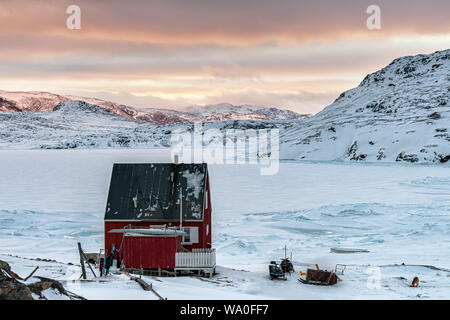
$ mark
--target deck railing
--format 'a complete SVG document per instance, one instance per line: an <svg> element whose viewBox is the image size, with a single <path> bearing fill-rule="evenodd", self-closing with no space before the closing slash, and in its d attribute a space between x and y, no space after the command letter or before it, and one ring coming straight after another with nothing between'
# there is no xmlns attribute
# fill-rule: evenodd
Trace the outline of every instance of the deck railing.
<svg viewBox="0 0 450 320"><path fill-rule="evenodd" d="M177 252L175 256L175 268L214 268L216 265L216 253L215 249L193 249L192 252Z"/></svg>

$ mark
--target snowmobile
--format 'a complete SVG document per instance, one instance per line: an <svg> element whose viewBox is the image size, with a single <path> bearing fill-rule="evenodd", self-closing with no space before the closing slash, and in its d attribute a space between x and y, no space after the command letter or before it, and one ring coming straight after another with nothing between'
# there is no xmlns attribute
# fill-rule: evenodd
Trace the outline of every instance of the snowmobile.
<svg viewBox="0 0 450 320"><path fill-rule="evenodd" d="M275 261L271 261L269 265L269 274L272 281L274 279L287 280L285 274L282 269Z"/></svg>

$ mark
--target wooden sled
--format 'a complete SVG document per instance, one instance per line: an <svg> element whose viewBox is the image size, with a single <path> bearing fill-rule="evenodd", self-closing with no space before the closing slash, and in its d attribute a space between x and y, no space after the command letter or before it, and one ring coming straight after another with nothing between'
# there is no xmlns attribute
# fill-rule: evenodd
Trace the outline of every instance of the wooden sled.
<svg viewBox="0 0 450 320"><path fill-rule="evenodd" d="M335 272L326 271L324 270L320 270L308 269L307 272L306 279L300 278L299 277L298 281L304 284L319 285L326 286L335 285L339 279Z"/></svg>

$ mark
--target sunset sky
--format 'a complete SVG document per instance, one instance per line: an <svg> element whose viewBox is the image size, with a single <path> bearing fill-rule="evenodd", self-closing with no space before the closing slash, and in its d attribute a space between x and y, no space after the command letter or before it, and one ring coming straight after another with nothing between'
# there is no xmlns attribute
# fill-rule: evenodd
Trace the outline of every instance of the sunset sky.
<svg viewBox="0 0 450 320"><path fill-rule="evenodd" d="M341 92L356 86L367 74L375 71L401 56L432 52L450 48L450 0L391 0L387 1L345 0L281 0L162 0L158 1L88 0L0 0L0 89L20 91L34 90L101 98L138 107L162 107L177 108L192 105L216 104L224 102L286 108L303 113L315 113L332 102ZM381 7L381 30L369 30L366 25L367 16L366 9L371 3ZM70 30L66 27L67 7L74 4L81 8L81 30Z"/></svg>

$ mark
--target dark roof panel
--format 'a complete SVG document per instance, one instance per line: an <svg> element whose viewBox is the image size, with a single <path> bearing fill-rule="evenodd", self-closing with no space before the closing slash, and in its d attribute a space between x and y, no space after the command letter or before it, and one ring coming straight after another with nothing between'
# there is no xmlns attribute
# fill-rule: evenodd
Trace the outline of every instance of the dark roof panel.
<svg viewBox="0 0 450 320"><path fill-rule="evenodd" d="M183 220L203 220L204 194L207 171L207 164L114 164L104 220L179 220L180 212L180 191L182 195Z"/></svg>

